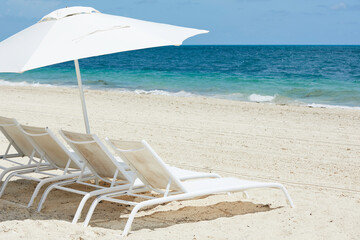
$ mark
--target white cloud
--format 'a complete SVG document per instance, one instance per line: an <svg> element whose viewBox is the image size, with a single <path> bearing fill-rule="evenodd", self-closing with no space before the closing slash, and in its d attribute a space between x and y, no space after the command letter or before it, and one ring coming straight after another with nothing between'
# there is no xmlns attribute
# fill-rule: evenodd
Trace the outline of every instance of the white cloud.
<svg viewBox="0 0 360 240"><path fill-rule="evenodd" d="M347 7L347 6L344 2L340 2L340 3L335 4L330 7L331 9L336 10L346 9Z"/></svg>

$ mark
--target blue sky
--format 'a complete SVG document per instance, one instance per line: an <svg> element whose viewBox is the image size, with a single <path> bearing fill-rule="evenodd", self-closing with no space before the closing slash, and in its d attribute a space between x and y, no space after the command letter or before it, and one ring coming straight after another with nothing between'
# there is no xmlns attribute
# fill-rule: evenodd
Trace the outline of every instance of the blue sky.
<svg viewBox="0 0 360 240"><path fill-rule="evenodd" d="M186 41L185 44L335 44L360 44L360 0L354 0L216 0L95 0L0 0L0 41L36 22L43 16L56 9L68 6L91 6L102 12L152 21L210 30L209 34L197 36Z"/></svg>

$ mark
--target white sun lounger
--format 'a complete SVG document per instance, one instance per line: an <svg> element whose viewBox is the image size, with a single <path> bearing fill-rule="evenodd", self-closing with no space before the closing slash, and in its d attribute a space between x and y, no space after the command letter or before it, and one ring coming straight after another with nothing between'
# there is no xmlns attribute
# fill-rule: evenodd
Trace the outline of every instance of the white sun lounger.
<svg viewBox="0 0 360 240"><path fill-rule="evenodd" d="M137 190L144 187L144 185L121 159L114 156L95 134L86 134L70 132L61 130L60 133L67 142L86 164L96 178L101 180L109 184L109 187L105 187L97 185L90 185L99 189L89 192L82 191L66 186L73 184L75 180L64 181L52 184L46 189L38 206L38 211L41 211L44 202L47 196L53 188L79 194L84 195L79 205L72 222L75 223L79 220L83 208L87 200L91 197L111 192L115 192L127 190L131 187ZM210 173L199 173L180 169L173 167L170 169L178 176L183 179L202 178L202 177L211 178L219 177L219 175Z"/></svg>
<svg viewBox="0 0 360 240"><path fill-rule="evenodd" d="M49 186L45 191L39 203L37 210L40 212L47 197L51 190L57 189L74 193L84 195L80 203L73 219L73 223L77 222L81 215L82 210L87 200L91 197L106 193L127 189L131 186L130 182L134 179L134 175L124 163L117 160L111 153L101 142L95 134L86 134L70 132L61 130L60 134L77 154L87 167L93 174L93 179L96 180L94 184L86 182L75 180L60 181ZM70 186L75 183L97 188L94 190L89 192L76 189ZM98 185L100 179L106 184ZM139 180L135 185L142 185ZM103 186L107 184L108 186Z"/></svg>
<svg viewBox="0 0 360 240"><path fill-rule="evenodd" d="M146 186L149 192L154 191L159 193L159 197L151 197L147 195L138 194L130 190L117 193L103 195L96 198L90 208L84 222L84 226L88 225L94 210L99 202L104 200L127 205L133 205L134 207L128 219L122 235L126 236L130 230L136 213L143 207L160 204L173 201L189 199L213 194L233 192L243 191L256 188L277 188L283 191L289 203L293 208L293 203L287 191L284 186L278 183L268 183L243 180L235 178L193 179L195 180L182 181L171 172L168 167L148 144L144 140L140 142L133 142L131 151L129 148L129 142L107 140L117 153L130 167L138 176ZM134 196L145 199L143 202L134 202L122 200L117 198L125 195Z"/></svg>
<svg viewBox="0 0 360 240"><path fill-rule="evenodd" d="M19 123L13 118L0 117L0 130L9 142L9 144L4 154L0 156L0 161L5 161L9 162L13 165L16 165L11 167L5 166L0 166L3 170L0 175L0 182L5 176L5 175L13 171L30 168L36 168L39 164L39 155L34 148L29 140L26 136L18 127ZM17 153L8 153L12 147ZM24 159L26 160L18 159L24 157L28 157L28 160ZM48 163L43 163L40 165L44 166L49 165Z"/></svg>
<svg viewBox="0 0 360 240"><path fill-rule="evenodd" d="M80 178L87 177L90 173L85 170L85 166L74 152L70 152L57 138L48 128L41 128L22 125L17 125L18 130L23 133L27 137L33 148L40 156L40 160L35 168L24 169L13 171L8 175L3 184L0 191L0 197L3 195L8 183L13 177L17 177L30 180L37 181L38 183L28 204L28 208L32 205L39 191L43 185L52 182L67 179ZM45 167L41 165L42 161L46 161L48 163ZM39 175L39 177L33 176L35 174Z"/></svg>

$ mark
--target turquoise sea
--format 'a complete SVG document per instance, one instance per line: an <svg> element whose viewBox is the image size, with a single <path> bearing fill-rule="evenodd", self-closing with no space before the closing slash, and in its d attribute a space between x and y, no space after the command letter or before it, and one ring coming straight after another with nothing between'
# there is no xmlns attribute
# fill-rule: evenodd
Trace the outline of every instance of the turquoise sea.
<svg viewBox="0 0 360 240"><path fill-rule="evenodd" d="M316 106L360 107L360 46L182 46L178 47L165 47L126 52L79 60L84 86L88 88L101 89L111 89L121 91L133 91L141 94L158 94L184 96L192 96L197 95L243 101L268 102L284 104L300 104ZM0 74L0 85L32 85L77 87L73 61L18 74Z"/></svg>

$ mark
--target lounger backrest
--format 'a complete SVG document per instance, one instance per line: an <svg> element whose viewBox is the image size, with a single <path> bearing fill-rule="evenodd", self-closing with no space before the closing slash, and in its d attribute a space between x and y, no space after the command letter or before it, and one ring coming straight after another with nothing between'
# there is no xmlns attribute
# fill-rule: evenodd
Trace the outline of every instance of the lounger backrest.
<svg viewBox="0 0 360 240"><path fill-rule="evenodd" d="M29 141L24 133L17 127L18 123L15 119L11 118L0 117L0 126L1 130L11 143L12 140L14 146L18 152L24 156L30 156L32 153L34 149L32 145Z"/></svg>
<svg viewBox="0 0 360 240"><path fill-rule="evenodd" d="M81 158L87 163L90 170L95 174L102 178L113 178L116 171L118 170L120 171L117 176L117 179L128 181L131 181L130 177L126 175L125 170L118 164L112 155L94 134L84 134L65 131L61 129L60 133L68 143Z"/></svg>
<svg viewBox="0 0 360 240"><path fill-rule="evenodd" d="M62 143L57 139L55 135L53 135L49 129L22 125L19 126L24 130L24 133L34 142L37 147L41 151L45 154L45 159L58 168L63 169L67 166L69 159L71 159L70 165L68 166L69 168L80 169L81 167L80 163L75 157L70 155L68 151Z"/></svg>
<svg viewBox="0 0 360 240"><path fill-rule="evenodd" d="M142 142L136 141L129 142L131 141L108 140L109 144L112 145L116 152L122 159L123 161L127 163L143 182L148 185L155 189L159 189L163 190L167 188L169 181L171 180L170 190L177 191L185 192L185 190L178 178L171 173L166 165L155 152L145 140L141 141Z"/></svg>

